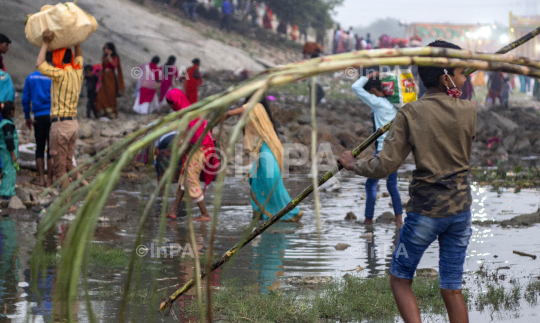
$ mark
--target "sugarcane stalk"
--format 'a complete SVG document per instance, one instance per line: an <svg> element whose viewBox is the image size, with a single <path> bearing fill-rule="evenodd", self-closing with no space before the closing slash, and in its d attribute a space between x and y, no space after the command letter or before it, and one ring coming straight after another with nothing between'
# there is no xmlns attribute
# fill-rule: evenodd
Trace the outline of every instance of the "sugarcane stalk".
<svg viewBox="0 0 540 323"><path fill-rule="evenodd" d="M277 67L271 70L273 75L278 75L281 73L286 73L292 69L302 69L315 66L323 62L344 61L352 59L383 58L401 57L405 56L412 57L440 57L457 58L475 60L481 60L497 62L507 62L535 68L540 68L540 61L525 57L517 56L513 54L508 54L504 55L498 52L494 54L471 52L473 51L433 47L425 47L421 48L387 49L365 50L317 58L289 65ZM266 75L266 73L258 75Z"/></svg>
<svg viewBox="0 0 540 323"><path fill-rule="evenodd" d="M311 184L292 200L275 215L260 226L252 231L250 235L242 241L238 243L225 253L216 261L212 264L211 271L213 271L225 263L234 256L235 253L258 236L297 206L314 191L315 185ZM352 153L355 158L381 136L389 130L393 122L393 120L376 131L361 144L357 148L352 151ZM195 279L193 278L180 289L174 293L165 301L160 304L160 312L171 305L175 300L190 289L195 284ZM319 178L318 178L316 187L319 187L340 171L344 167L340 164L338 164ZM208 270L203 270L200 274L200 279L206 276Z"/></svg>
<svg viewBox="0 0 540 323"><path fill-rule="evenodd" d="M540 26L532 31L515 41L507 45L495 52L497 54L503 54L507 53L516 48L524 44L535 37L540 34ZM468 69L464 72L465 76L468 76L476 71L476 70L472 69Z"/></svg>

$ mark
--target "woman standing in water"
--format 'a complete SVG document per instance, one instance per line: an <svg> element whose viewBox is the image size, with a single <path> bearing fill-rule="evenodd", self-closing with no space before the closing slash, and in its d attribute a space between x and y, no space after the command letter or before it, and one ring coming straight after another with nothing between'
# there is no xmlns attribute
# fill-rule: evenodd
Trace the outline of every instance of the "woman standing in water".
<svg viewBox="0 0 540 323"><path fill-rule="evenodd" d="M193 219L195 221L210 221L211 219L206 207L204 200L204 190L202 190L200 184L201 176L207 187L212 182L219 167L219 162L215 157L215 148L211 132L211 130L206 134L199 148L193 152L192 157L187 164L187 156L204 132L208 125L207 121L204 119L191 138L184 138L185 140L189 139L190 145L183 158L182 163L182 173L178 182L178 186L176 198L172 208L167 215L169 218L176 219L178 207L184 196L185 190L184 183L186 182L185 178L187 177L187 187L189 196L193 202L197 204L201 211L201 215ZM178 111L189 107L190 103L184 93L178 89L173 89L167 93L166 99L171 109ZM186 134L199 123L199 118L190 121Z"/></svg>
<svg viewBox="0 0 540 323"><path fill-rule="evenodd" d="M115 46L111 41L103 46L103 59L102 64L103 72L101 80L101 85L98 91L96 99L96 108L102 116L108 115L112 119L116 118L118 112L116 99L119 93L124 91L124 81L121 63L116 51Z"/></svg>
<svg viewBox="0 0 540 323"><path fill-rule="evenodd" d="M257 160L253 165L249 174L249 182L251 186L251 199L254 215L258 217L262 214L263 218L267 220L277 213L292 200L284 186L281 174L283 166L283 147L279 140L275 130L275 125L267 101L264 97L249 113L249 122L245 125L244 145L250 152L256 154ZM299 222L304 213L296 207L283 217L281 221L294 222ZM226 119L244 113L246 105L241 107L227 112L225 117Z"/></svg>

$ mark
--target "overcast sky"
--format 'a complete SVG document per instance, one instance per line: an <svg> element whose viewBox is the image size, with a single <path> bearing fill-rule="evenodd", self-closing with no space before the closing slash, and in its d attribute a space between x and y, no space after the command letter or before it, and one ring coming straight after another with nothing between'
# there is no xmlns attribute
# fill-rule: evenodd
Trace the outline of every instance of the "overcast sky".
<svg viewBox="0 0 540 323"><path fill-rule="evenodd" d="M491 23L498 22L508 26L509 10L518 15L527 15L539 14L540 0L345 0L343 6L337 8L336 21L346 28L350 26L368 25L372 22L380 18L390 17L404 20L408 23L414 22L439 23Z"/></svg>

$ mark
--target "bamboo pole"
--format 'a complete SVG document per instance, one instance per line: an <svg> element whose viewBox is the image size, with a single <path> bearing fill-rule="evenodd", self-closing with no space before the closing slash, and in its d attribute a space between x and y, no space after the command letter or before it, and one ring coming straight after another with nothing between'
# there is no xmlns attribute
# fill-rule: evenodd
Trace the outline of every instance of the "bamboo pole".
<svg viewBox="0 0 540 323"><path fill-rule="evenodd" d="M315 211L317 226L317 232L320 239L322 226L321 223L320 204L320 200L319 191L317 185L317 177L318 173L317 164L317 133L316 110L316 103L317 95L316 82L316 78L312 76L311 83L311 107L312 129L312 172L314 192L314 201Z"/></svg>
<svg viewBox="0 0 540 323"><path fill-rule="evenodd" d="M239 250L255 238L261 234L272 225L297 206L308 196L313 192L315 187L319 187L340 171L343 167L340 163L334 167L334 168L323 175L317 180L317 185L311 185L305 189L283 208L271 218L253 231L251 233L248 237L234 246L228 251L223 254L220 259L219 259L212 264L211 272L216 269L228 261ZM353 156L356 157L391 128L392 122L390 122L378 129L378 130L365 140L362 144L352 151ZM190 289L194 284L196 279L191 279L180 289L174 293L165 301L160 304L160 311L162 311L166 308L171 306L176 299ZM206 275L207 271L205 270L200 273L200 280Z"/></svg>
<svg viewBox="0 0 540 323"><path fill-rule="evenodd" d="M540 34L540 26L532 31L515 41L509 44L498 50L495 54L505 54L518 47L524 44L535 37ZM475 72L477 70L471 69L467 69L465 72L465 76L467 76Z"/></svg>

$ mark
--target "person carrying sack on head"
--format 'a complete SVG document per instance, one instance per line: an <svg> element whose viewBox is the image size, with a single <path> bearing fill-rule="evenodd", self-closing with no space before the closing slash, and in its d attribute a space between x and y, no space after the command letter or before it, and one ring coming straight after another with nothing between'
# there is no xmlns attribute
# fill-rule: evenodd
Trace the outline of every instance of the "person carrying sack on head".
<svg viewBox="0 0 540 323"><path fill-rule="evenodd" d="M43 33L43 44L37 59L36 66L42 75L50 77L52 81L51 92L51 108L50 153L53 159L53 172L57 180L65 175L74 168L72 161L74 153L75 143L78 137L77 107L83 80L83 63L82 50L79 44L74 47L74 51L70 48L64 48L53 51L53 65L46 62L46 54L50 43L54 38L54 33L47 29ZM62 189L67 189L70 183L67 177L62 183ZM76 208L72 207L68 212L74 212Z"/></svg>

